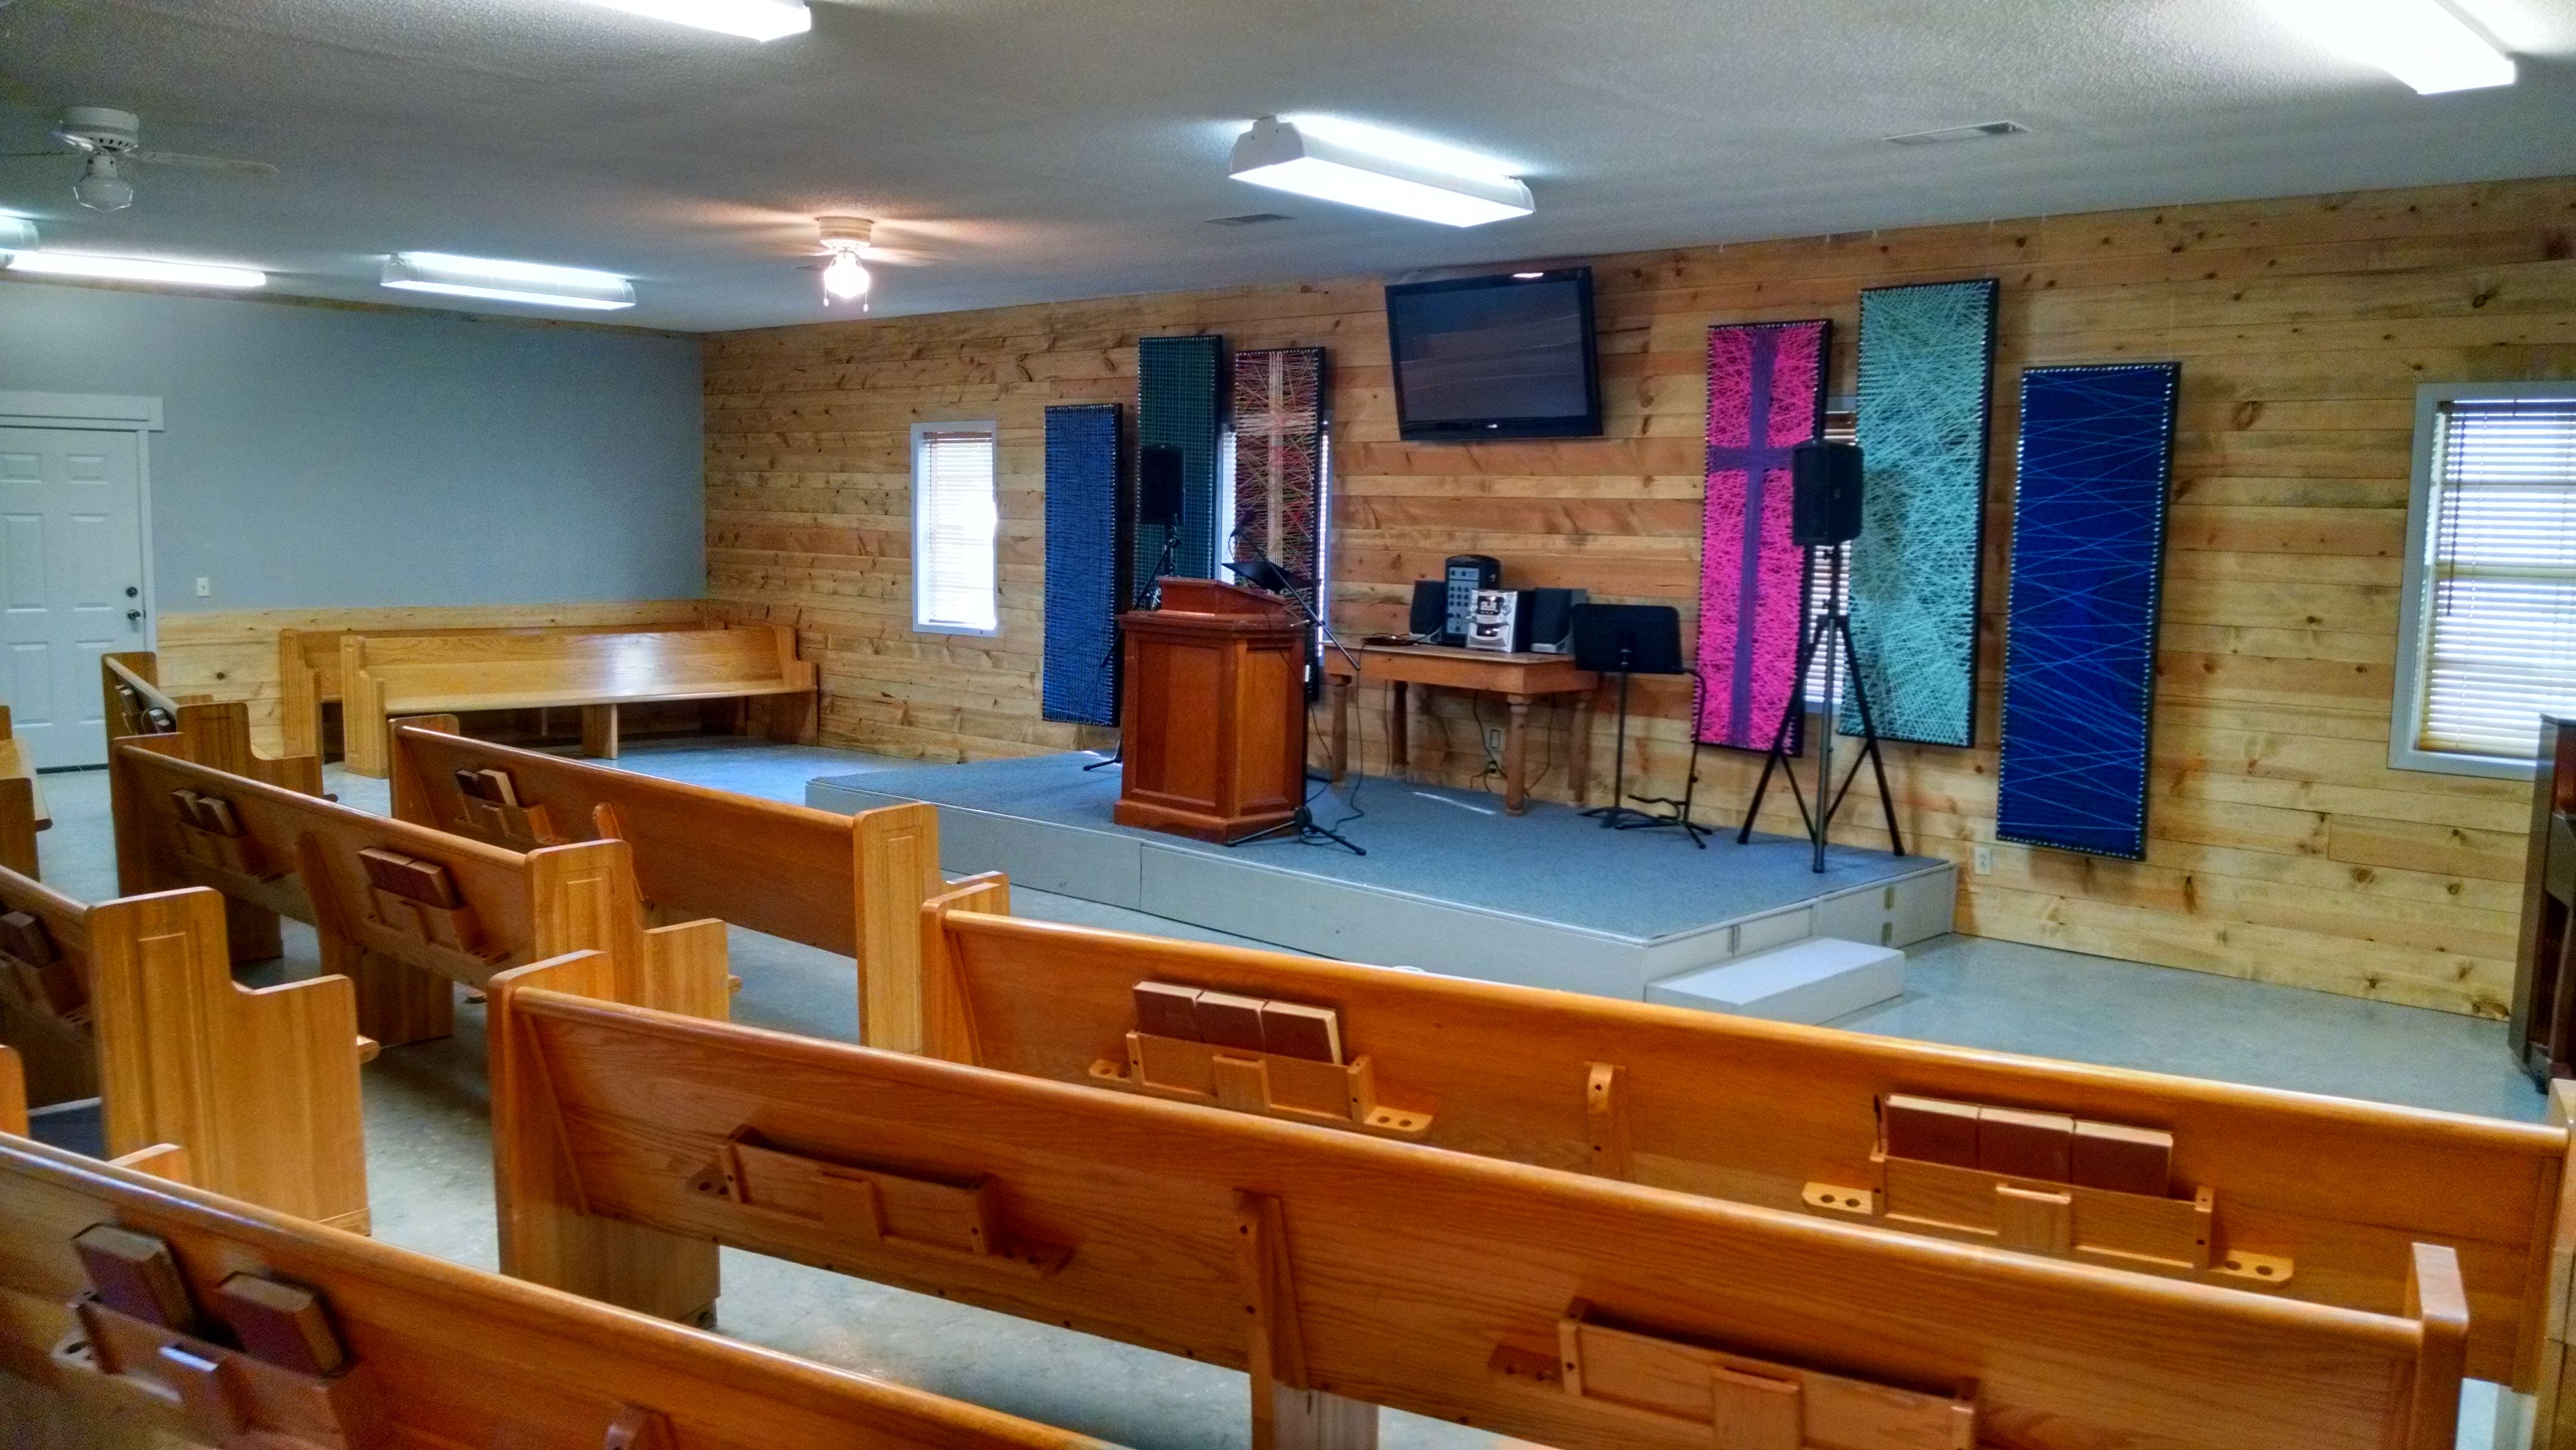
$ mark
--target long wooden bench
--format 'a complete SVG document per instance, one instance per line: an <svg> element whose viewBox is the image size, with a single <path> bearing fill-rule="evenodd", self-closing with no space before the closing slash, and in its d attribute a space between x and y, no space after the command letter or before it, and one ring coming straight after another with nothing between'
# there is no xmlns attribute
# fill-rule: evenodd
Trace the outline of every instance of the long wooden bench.
<svg viewBox="0 0 2576 1450"><path fill-rule="evenodd" d="M14 737L8 707L0 704L0 867L32 877L40 874L36 833L51 827L51 819L35 779L35 771L21 743Z"/></svg>
<svg viewBox="0 0 2576 1450"><path fill-rule="evenodd" d="M703 1015L724 1016L729 988L723 923L712 919L649 928L626 844L610 839L512 852L178 759L176 735L117 741L111 750L111 788L121 889L131 894L193 884L315 927L324 971L349 977L356 984L359 1030L388 1046L445 1035L451 1029L454 982L478 989L507 967L586 948L604 950L617 966L608 989L623 1000Z"/></svg>
<svg viewBox="0 0 2576 1450"><path fill-rule="evenodd" d="M308 750L269 757L253 748L247 704L240 702L217 702L203 696L169 696L157 683L157 656L146 651L103 655L100 667L109 740L148 735L176 735L180 757L284 788L314 795L324 794L322 762Z"/></svg>
<svg viewBox="0 0 2576 1450"><path fill-rule="evenodd" d="M949 889L940 872L936 807L912 802L845 816L464 738L447 715L397 721L391 732L392 806L397 818L516 850L567 841L613 838L629 843L644 898L657 916L708 916L857 960L862 1041L899 1050L920 1050L920 905Z"/></svg>
<svg viewBox="0 0 2576 1450"><path fill-rule="evenodd" d="M655 623L574 624L564 623L480 627L364 628L321 630L279 629L277 638L280 736L287 754L324 754L326 707L344 705L345 693L341 673L342 641L351 635L382 640L427 637L495 637L540 638L552 636L625 633L695 627L687 620Z"/></svg>
<svg viewBox="0 0 2576 1450"><path fill-rule="evenodd" d="M713 1280L658 1274L637 1251L747 1249L1251 1371L1255 1447L1368 1445L1378 1404L1554 1445L1643 1450L1851 1447L2220 1450L2430 1450L2451 1443L2468 1315L2452 1252L2427 1244L2400 1254L2416 1275L2404 1315L2366 1313L1947 1243L1795 1214L598 1002L575 994L602 967L587 953L507 973L494 984L494 1135L505 1270L665 1316L697 1312Z"/></svg>
<svg viewBox="0 0 2576 1450"><path fill-rule="evenodd" d="M343 718L347 769L378 778L387 774L387 723L391 716L552 707L581 707L585 753L608 758L617 755L617 709L620 704L665 701L750 699L768 709L767 734L789 742L806 738L817 719L818 667L797 657L795 631L779 626L542 636L434 635L390 639L353 634L342 637Z"/></svg>
<svg viewBox="0 0 2576 1450"><path fill-rule="evenodd" d="M222 896L200 887L84 905L22 875L0 868L0 1039L17 1049L27 1068L24 1097L40 1105L98 1097L109 1152L122 1155L170 1142L187 1150L196 1183L291 1214L364 1233L369 1223L358 1068L375 1047L357 1034L354 988L346 978L327 976L253 990L232 980Z"/></svg>
<svg viewBox="0 0 2576 1450"><path fill-rule="evenodd" d="M1102 1442L294 1220L237 1200L77 1157L23 1139L24 1123L0 1120L0 1369L28 1386L0 1385L6 1441L141 1450L181 1442L274 1450L350 1450L362 1446L508 1447L512 1450L1111 1450Z"/></svg>
<svg viewBox="0 0 2576 1450"><path fill-rule="evenodd" d="M1217 1107L1784 1210L2380 1313L2402 1308L2411 1241L2455 1249L2475 1314L2469 1372L2531 1391L2556 1378L2551 1364L2576 1236L2564 1222L2568 1129L2526 1125L1011 918L1003 889L978 884L924 907L928 1051L950 1060L1114 1092ZM1887 1103L1912 1099L2049 1119L2061 1143L2075 1121L2146 1130L2147 1174L2115 1189L2026 1163L2002 1172L1903 1135L1917 1120L1888 1121ZM1283 1009L1263 1036L1266 1003Z"/></svg>

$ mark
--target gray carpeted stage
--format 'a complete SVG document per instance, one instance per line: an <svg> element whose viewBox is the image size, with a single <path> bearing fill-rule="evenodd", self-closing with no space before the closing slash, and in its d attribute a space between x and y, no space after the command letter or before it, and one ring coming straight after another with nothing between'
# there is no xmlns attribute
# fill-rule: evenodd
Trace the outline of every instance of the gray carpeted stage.
<svg viewBox="0 0 2576 1450"><path fill-rule="evenodd" d="M846 812L906 799L940 806L943 864L952 874L1000 869L1025 886L1145 912L1320 955L1639 1000L1648 982L1818 935L1903 946L1949 931L1955 881L1948 861L1835 846L1818 876L1805 841L1761 834L1741 848L1727 831L1697 851L1675 830L1607 831L1567 807L1534 801L1522 818L1503 815L1499 797L1372 777L1316 796L1316 819L1328 825L1354 815L1338 827L1369 854L1275 840L1228 848L1114 824L1118 769L1082 770L1101 757L1081 753L816 778L805 789L808 805Z"/></svg>

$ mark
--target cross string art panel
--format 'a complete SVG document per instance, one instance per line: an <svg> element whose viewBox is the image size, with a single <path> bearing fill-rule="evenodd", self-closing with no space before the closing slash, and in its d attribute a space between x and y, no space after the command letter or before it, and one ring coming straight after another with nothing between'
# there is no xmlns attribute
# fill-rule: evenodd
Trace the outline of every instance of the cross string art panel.
<svg viewBox="0 0 2576 1450"><path fill-rule="evenodd" d="M1232 358L1231 410L1235 431L1234 516L1229 523L1232 545L1227 557L1238 564L1269 558L1301 578L1320 581L1325 518L1323 432L1325 350L1317 346L1240 352ZM1311 607L1321 608L1320 586L1302 591Z"/></svg>
<svg viewBox="0 0 2576 1450"><path fill-rule="evenodd" d="M1805 601L1804 551L1791 541L1792 483L1790 449L1823 436L1830 324L1815 320L1784 323L1712 326L1709 333L1707 459L1698 655L1701 742L1749 750L1768 750L1798 683L1796 667ZM1790 753L1802 750L1803 711L1790 721Z"/></svg>
<svg viewBox="0 0 2576 1450"><path fill-rule="evenodd" d="M1114 726L1118 713L1116 619L1125 601L1119 567L1120 407L1114 403L1048 406L1044 417L1045 613L1042 676L1042 717L1048 720Z"/></svg>
<svg viewBox="0 0 2576 1450"><path fill-rule="evenodd" d="M1176 531L1138 519L1133 530L1131 592L1148 583L1170 544L1166 574L1202 578L1214 576L1217 556L1216 489L1221 397L1219 391L1220 337L1203 336L1143 338L1138 345L1137 443L1140 450L1165 446L1178 450L1181 459L1182 515Z"/></svg>
<svg viewBox="0 0 2576 1450"><path fill-rule="evenodd" d="M2001 840L2130 859L2145 857L2154 664L2179 372L2179 364L2033 368L2022 376L2020 445L2007 615L1997 836Z"/></svg>
<svg viewBox="0 0 2576 1450"><path fill-rule="evenodd" d="M1862 531L1851 546L1850 607L1858 669L1879 736L1954 747L1973 744L1979 591L1997 282L1981 280L1862 290L1858 355L1857 439L1865 454ZM1862 722L1852 693L1843 695L1839 728L1857 734Z"/></svg>

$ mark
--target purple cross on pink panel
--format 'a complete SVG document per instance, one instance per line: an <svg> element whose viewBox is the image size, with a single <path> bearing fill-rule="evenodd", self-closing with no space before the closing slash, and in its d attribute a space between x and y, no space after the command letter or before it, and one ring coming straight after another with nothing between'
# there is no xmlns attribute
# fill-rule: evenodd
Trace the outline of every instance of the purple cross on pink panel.
<svg viewBox="0 0 2576 1450"><path fill-rule="evenodd" d="M1768 749L1794 688L1804 602L1803 554L1791 541L1791 448L1822 436L1830 323L1817 321L1713 326L1710 339L1705 525L1698 637L1700 692L1699 740L1753 751ZM1792 754L1804 747L1796 727L1793 721Z"/></svg>

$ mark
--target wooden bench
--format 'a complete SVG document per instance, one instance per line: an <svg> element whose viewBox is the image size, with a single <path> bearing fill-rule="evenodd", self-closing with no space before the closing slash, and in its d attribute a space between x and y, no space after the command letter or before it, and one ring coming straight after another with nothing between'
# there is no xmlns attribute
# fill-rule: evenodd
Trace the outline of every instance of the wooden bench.
<svg viewBox="0 0 2576 1450"><path fill-rule="evenodd" d="M2475 1314L2469 1372L2532 1391L2548 1380L2576 1236L2564 1222L2568 1130L2034 1058L1012 918L1001 889L976 885L924 908L928 1051L956 1061L1118 1093L1207 1105L1790 1211L2379 1313L2403 1306L2409 1242L2455 1249ZM1916 1141L1892 1141L1884 1105L1908 1097L2149 1130L2170 1140L2126 1191L2021 1164L2021 1177ZM1245 1002L1287 1004L1276 1052L1227 1025ZM1224 994L1203 1033L1188 993Z"/></svg>
<svg viewBox="0 0 2576 1450"><path fill-rule="evenodd" d="M692 626L676 621L670 623L556 624L451 628L358 628L338 630L279 629L277 641L281 740L287 754L324 754L326 707L344 707L345 693L341 673L342 641L350 635L382 640L428 637L495 637L540 638L571 635L629 633L644 629L678 629Z"/></svg>
<svg viewBox="0 0 2576 1450"><path fill-rule="evenodd" d="M248 1203L63 1153L17 1136L0 1136L0 1369L29 1386L0 1385L9 1441L132 1449L184 1442L277 1450L440 1445L552 1450L1112 1450L1101 1442L291 1219ZM0 1121L0 1132L23 1135L24 1123Z"/></svg>
<svg viewBox="0 0 2576 1450"><path fill-rule="evenodd" d="M346 978L326 976L255 990L234 983L225 936L224 900L216 892L195 888L83 905L23 875L0 868L0 1040L16 1047L27 1068L25 1097L40 1105L99 1098L108 1151L121 1155L172 1142L188 1151L195 1182L293 1215L364 1233L369 1223L358 1068L375 1046L357 1035L354 988Z"/></svg>
<svg viewBox="0 0 2576 1450"><path fill-rule="evenodd" d="M32 878L39 874L36 832L50 828L51 820L35 778L35 771L22 745L13 735L8 707L0 704L0 867Z"/></svg>
<svg viewBox="0 0 2576 1450"><path fill-rule="evenodd" d="M708 916L857 960L862 1042L907 1051L920 1051L920 904L949 890L938 866L937 808L914 802L844 816L470 739L455 733L453 716L397 720L391 732L392 805L395 817L511 849L607 837L629 843L644 899L658 916Z"/></svg>
<svg viewBox="0 0 2576 1450"><path fill-rule="evenodd" d="M805 739L815 723L819 673L813 663L797 659L795 631L779 626L538 636L438 635L386 638L352 634L342 637L345 764L352 772L381 778L388 772L386 724L391 716L552 707L580 707L586 755L613 758L617 753L617 706L626 702L747 699L766 704L770 737L790 741Z"/></svg>
<svg viewBox="0 0 2576 1450"><path fill-rule="evenodd" d="M566 993L602 968L585 953L506 974L494 984L493 1126L505 1270L664 1316L697 1312L712 1281L663 1276L637 1251L746 1249L1250 1371L1257 1449L1370 1445L1376 1404L1554 1445L1646 1450L1891 1446L2202 1450L2429 1450L2452 1443L2468 1313L2451 1251L2426 1244L2399 1253L2416 1275L2405 1315L2373 1314L1984 1250L1867 1227L605 1003Z"/></svg>
<svg viewBox="0 0 2576 1450"><path fill-rule="evenodd" d="M241 702L216 702L205 696L169 696L157 684L157 656L146 651L103 655L101 665L105 713L110 741L144 735L177 735L181 740L180 757L305 794L323 795L322 764L313 753L292 751L277 757L264 756L252 746L247 705Z"/></svg>
<svg viewBox="0 0 2576 1450"><path fill-rule="evenodd" d="M723 922L708 920L648 928L626 844L601 840L516 852L364 812L178 758L178 736L122 740L112 748L110 784L121 888L130 894L193 884L315 927L323 968L356 983L359 1030L387 1047L448 1034L455 982L477 989L504 968L589 947L605 951L617 966L609 989L625 1000L706 1015L724 1016L729 985Z"/></svg>

